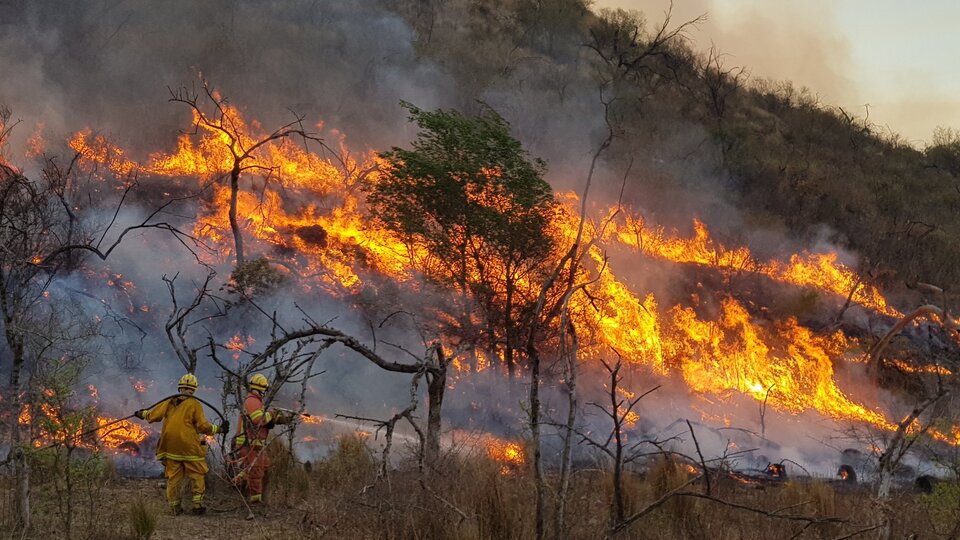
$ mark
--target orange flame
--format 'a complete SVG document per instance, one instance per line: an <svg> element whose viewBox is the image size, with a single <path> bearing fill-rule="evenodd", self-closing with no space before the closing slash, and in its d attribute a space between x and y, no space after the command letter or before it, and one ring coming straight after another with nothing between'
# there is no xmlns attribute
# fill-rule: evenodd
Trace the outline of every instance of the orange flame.
<svg viewBox="0 0 960 540"><path fill-rule="evenodd" d="M136 392L140 393L144 393L147 389L147 385L144 381L131 378L131 382L132 386Z"/></svg>
<svg viewBox="0 0 960 540"><path fill-rule="evenodd" d="M587 252L594 265L595 279L588 288L589 298L579 294L571 300L570 311L581 337L583 356L598 358L614 349L633 365L644 366L659 374L679 374L694 392L725 396L738 392L790 414L813 409L834 419L862 421L887 430L895 426L879 412L852 401L836 384L833 364L846 356L851 345L841 332L819 337L793 319L777 322L755 321L746 307L730 296L720 302L719 315L706 318L693 307L665 305L652 294L637 293L607 263L603 249L617 248L676 263L701 265L722 273L748 272L852 301L884 315L899 316L875 287L864 282L833 253L800 253L783 260L758 261L747 247L728 247L712 238L704 222L694 221L694 236L686 238L610 208L608 226L602 230L587 222L585 235L599 240ZM352 158L341 139L340 149L345 161L337 164L283 138L258 147L255 157L261 176L258 180L243 179L261 189L243 188L238 194L238 215L244 234L299 275L306 289L319 285L336 294L357 293L369 275L385 275L416 288L412 275L429 260L425 247L405 244L367 219L356 188L361 181L377 182L377 158L371 155ZM248 148L266 136L256 122L247 123L235 107L225 106L224 115L240 132L239 140L232 141L222 133L202 127L199 137L181 136L174 152L152 154L147 164L137 168L126 159L123 152L87 132L78 133L70 143L84 158L104 165L121 175L135 169L157 177L215 179L233 167L231 148ZM230 189L217 183L194 228L194 233L218 248L218 256L228 259L233 248L228 215ZM576 238L579 221L576 196L565 192L557 197L564 203L548 234L570 243ZM507 203L491 181L489 189L474 190L467 196L480 204L501 206ZM537 297L539 284L522 282L518 286L526 297ZM476 369L488 369L497 359L478 352ZM246 340L237 335L227 345L237 357ZM281 185L286 197L266 185ZM496 261L488 261L494 273L499 271ZM501 171L485 171L491 179ZM509 453L522 457L518 446ZM457 358L456 369L466 368ZM554 264L564 254L555 253Z"/></svg>
<svg viewBox="0 0 960 540"><path fill-rule="evenodd" d="M30 425L32 418L28 404L24 404L18 416L18 423L21 425Z"/></svg>
<svg viewBox="0 0 960 540"><path fill-rule="evenodd" d="M24 404L18 416L18 424L31 426L34 448L40 448L50 445L68 445L94 450L101 448L117 451L128 451L139 452L139 445L147 439L149 433L139 425L126 419L120 420L102 416L94 417L95 426L89 426L89 418L77 411L66 415L56 406L46 403L41 403L32 407L28 404ZM96 393L96 387L89 385L91 392ZM53 391L48 389L43 392L48 395ZM31 411L39 413L36 417Z"/></svg>
<svg viewBox="0 0 960 540"><path fill-rule="evenodd" d="M123 449L126 444L133 443L138 445L144 442L149 434L138 424L128 420L118 420L107 417L97 417L97 423L100 428L97 432L99 438L101 442L105 447L115 449Z"/></svg>
<svg viewBox="0 0 960 540"><path fill-rule="evenodd" d="M901 360L893 359L889 359L884 362L891 364L904 373L916 374L921 373L935 374L943 376L948 376L953 375L953 372L949 369L943 366L937 365L929 365L917 366L909 364Z"/></svg>
<svg viewBox="0 0 960 540"><path fill-rule="evenodd" d="M864 283L854 271L837 261L838 255L834 253L807 253L790 255L789 263L776 260L764 262L757 261L747 247L729 248L711 238L705 224L698 220L694 221L694 238L681 238L667 234L662 227L646 227L643 218L627 216L622 224L614 223L607 233L608 238L614 238L624 245L632 247L652 256L680 263L692 263L730 271L745 271L757 273L778 281L804 287L809 287L845 298L853 291L851 300L876 311L891 316L900 316L899 312L888 305L886 300L876 288Z"/></svg>
<svg viewBox="0 0 960 540"><path fill-rule="evenodd" d="M500 439L489 434L484 434L480 441L484 448L488 457L494 461L501 464L500 471L500 475L510 475L522 470L526 463L526 454L522 445L517 442Z"/></svg>
<svg viewBox="0 0 960 540"><path fill-rule="evenodd" d="M37 123L34 131L28 139L27 142L27 149L25 153L27 158L36 158L42 156L46 150L46 143L43 136L43 132L45 127L43 123Z"/></svg>

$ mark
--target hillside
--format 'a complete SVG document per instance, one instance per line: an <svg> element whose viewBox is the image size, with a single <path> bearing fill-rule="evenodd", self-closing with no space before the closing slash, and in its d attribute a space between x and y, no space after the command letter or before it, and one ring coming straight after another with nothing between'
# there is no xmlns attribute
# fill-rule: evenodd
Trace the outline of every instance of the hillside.
<svg viewBox="0 0 960 540"><path fill-rule="evenodd" d="M948 286L960 277L953 262L958 255L960 140L949 128L941 130L928 148L913 148L895 133L871 123L864 111L847 111L818 99L816 89L797 88L788 81L768 81L747 66L736 66L720 51L695 51L682 29L695 21L670 20L665 27L661 14L613 12L593 13L584 2L560 0L534 2L502 1L486 3L458 1L438 3L388 3L414 26L418 54L454 73L465 105L478 98L496 105L500 94L549 96L558 116L576 100L609 101L615 138L601 158L613 172L606 180L615 191L626 163L634 157L634 172L627 181L628 201L643 209L680 207L679 199L704 185L718 201L735 206L740 217L723 232L741 239L754 229L783 230L803 244L825 240L855 252L861 265L879 285L895 289L914 279ZM522 118L525 104L512 102L504 112L516 110ZM705 218L711 209L700 207L692 210Z"/></svg>
<svg viewBox="0 0 960 540"><path fill-rule="evenodd" d="M847 111L788 81L772 81L689 38L701 19L594 9L588 0L317 0L172 0L165 2L14 0L0 3L0 91L0 536L91 538L582 538L957 537L960 494L960 320L953 310L960 271L960 131L938 127L929 146L917 148L869 120L869 110ZM192 499L175 492L179 464L194 485ZM165 449L180 428L183 448ZM190 422L167 422L186 409Z"/></svg>

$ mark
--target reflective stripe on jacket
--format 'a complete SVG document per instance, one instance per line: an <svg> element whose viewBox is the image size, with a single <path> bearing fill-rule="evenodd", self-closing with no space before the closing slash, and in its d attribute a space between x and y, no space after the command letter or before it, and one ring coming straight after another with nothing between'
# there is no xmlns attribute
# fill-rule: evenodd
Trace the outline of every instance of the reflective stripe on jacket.
<svg viewBox="0 0 960 540"><path fill-rule="evenodd" d="M218 427L209 423L206 419L198 400L185 397L176 397L164 401L151 409L144 415L144 419L150 423L163 421L161 433L156 452L157 458L161 460L168 459L176 461L205 461L206 449L200 445L201 435L212 435L218 433Z"/></svg>
<svg viewBox="0 0 960 540"><path fill-rule="evenodd" d="M268 426L273 420L272 414L264 408L262 396L252 390L245 399L243 412L239 417L237 433L234 440L235 448L243 445L248 442L254 446L262 446L266 441L269 430Z"/></svg>

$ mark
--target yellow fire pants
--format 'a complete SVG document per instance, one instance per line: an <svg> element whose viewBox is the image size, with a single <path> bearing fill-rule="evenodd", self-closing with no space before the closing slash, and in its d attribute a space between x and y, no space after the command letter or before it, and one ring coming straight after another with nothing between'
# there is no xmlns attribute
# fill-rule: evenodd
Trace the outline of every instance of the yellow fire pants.
<svg viewBox="0 0 960 540"><path fill-rule="evenodd" d="M194 509L202 506L203 497L205 489L205 475L208 471L208 467L205 461L178 461L170 459L165 459L164 464L167 483L166 490L166 497L169 504L173 507L179 506L181 499L181 490L185 475L192 481L192 500Z"/></svg>

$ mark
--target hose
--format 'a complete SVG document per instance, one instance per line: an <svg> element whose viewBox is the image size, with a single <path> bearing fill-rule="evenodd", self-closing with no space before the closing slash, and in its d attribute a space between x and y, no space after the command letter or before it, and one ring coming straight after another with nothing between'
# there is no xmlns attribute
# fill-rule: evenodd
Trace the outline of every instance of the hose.
<svg viewBox="0 0 960 540"><path fill-rule="evenodd" d="M220 418L222 422L227 423L227 421L223 414L215 407L208 402L196 396L189 394L178 393L163 398L142 410L149 410L168 400L180 397L194 399L205 405L215 412ZM134 418L136 413L117 419L87 431L78 434L72 438L79 439L98 432L109 426ZM58 441L47 445L35 448L35 450L42 450L63 444ZM225 442L225 433L222 433L224 436L221 442Z"/></svg>

